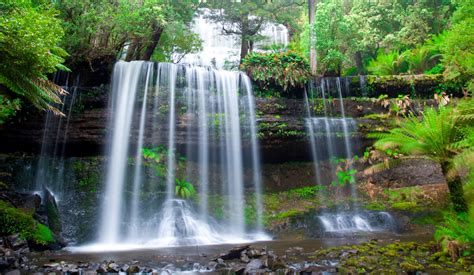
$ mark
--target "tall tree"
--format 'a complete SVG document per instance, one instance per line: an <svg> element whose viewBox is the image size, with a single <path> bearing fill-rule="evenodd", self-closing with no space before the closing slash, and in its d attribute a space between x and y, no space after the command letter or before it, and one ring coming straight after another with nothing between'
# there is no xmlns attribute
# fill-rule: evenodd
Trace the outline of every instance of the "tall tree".
<svg viewBox="0 0 474 275"><path fill-rule="evenodd" d="M113 62L125 47L127 48L126 59L131 60L141 59L150 60L159 44L164 32L169 28L174 28L177 24L188 27L199 4L199 0L184 0L180 1L158 0L136 1L123 0L107 1L83 0L85 1L63 0L56 3L64 21L64 25L68 39L64 40L63 44L66 49L73 53L69 59L70 63L79 63L85 61L92 64L94 60L104 60L108 62Z"/></svg>
<svg viewBox="0 0 474 275"><path fill-rule="evenodd" d="M310 34L310 63L311 73L316 76L317 70L317 54L315 44L316 46L316 40L317 38L314 31L311 31ZM317 6L316 0L308 0L308 8L309 14L308 14L310 26L314 26L315 20L316 4Z"/></svg>
<svg viewBox="0 0 474 275"><path fill-rule="evenodd" d="M301 7L305 1L297 0L244 0L239 1L231 0L225 1L208 1L206 7L211 8L208 18L222 25L222 30L225 35L236 35L240 37L241 41L241 60L250 52L253 50L254 43L262 39L260 33L268 22L272 22L287 23L282 21L288 20L287 13L292 11L288 7ZM296 12L295 17L299 15Z"/></svg>

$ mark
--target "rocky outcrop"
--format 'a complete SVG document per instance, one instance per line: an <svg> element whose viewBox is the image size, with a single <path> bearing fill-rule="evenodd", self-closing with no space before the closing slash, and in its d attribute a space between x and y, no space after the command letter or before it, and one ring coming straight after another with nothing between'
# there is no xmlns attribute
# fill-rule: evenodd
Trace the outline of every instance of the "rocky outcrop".
<svg viewBox="0 0 474 275"><path fill-rule="evenodd" d="M104 86L96 88L80 88L69 119L47 116L34 110L26 108L11 121L5 125L1 126L0 152L18 152L39 153L42 145L61 150L68 156L79 156L102 155L106 146L110 115L107 108L108 104L108 86ZM258 133L264 162L307 161L311 159L305 125L305 119L307 115L307 109L302 99L274 98L274 99L256 98ZM387 110L374 100L359 100L343 99L344 107L347 117L357 118L361 131L358 136L352 137L359 140L359 147L356 151L365 147L368 143L364 138L365 133L369 131L372 125L382 124L381 120L365 119L367 115L387 112ZM192 146L197 144L197 134L191 134L191 140L187 139L188 127L191 127L191 132L197 132L197 125L189 125L190 121L184 113L179 113L175 140L179 152L186 153L185 145ZM155 113L150 109L147 119L147 125L157 125L154 129L156 133L149 133L145 139L145 144L155 144L166 141L168 134L167 123L160 123L166 118L166 114ZM340 116L340 104L339 100L333 100L330 105L329 112L331 116ZM312 103L312 111L317 115L322 115L322 103L317 100ZM132 140L136 140L137 130L132 132ZM249 146L249 141L244 141L243 147ZM138 121L140 109L134 117Z"/></svg>

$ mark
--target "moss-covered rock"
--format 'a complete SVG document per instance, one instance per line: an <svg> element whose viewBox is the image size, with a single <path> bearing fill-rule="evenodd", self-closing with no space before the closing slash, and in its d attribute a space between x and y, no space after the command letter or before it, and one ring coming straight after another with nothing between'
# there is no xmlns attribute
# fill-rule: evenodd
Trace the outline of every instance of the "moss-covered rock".
<svg viewBox="0 0 474 275"><path fill-rule="evenodd" d="M15 234L19 234L20 238L27 240L32 243L40 245L47 245L55 242L54 233L46 226L36 221L33 217L33 211L17 208L4 201L0 200L0 224L2 225L0 228L0 235L5 236Z"/></svg>

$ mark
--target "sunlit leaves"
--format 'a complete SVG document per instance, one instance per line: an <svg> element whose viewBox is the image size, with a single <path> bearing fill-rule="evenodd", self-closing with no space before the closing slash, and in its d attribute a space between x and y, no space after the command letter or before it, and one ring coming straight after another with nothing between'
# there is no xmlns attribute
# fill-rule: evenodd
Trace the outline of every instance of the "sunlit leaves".
<svg viewBox="0 0 474 275"><path fill-rule="evenodd" d="M68 70L62 64L66 55L65 51L57 46L63 37L63 32L60 21L57 17L57 11L51 7L48 2L24 0L10 0L0 3L0 93L12 93L30 102L41 110L50 110L57 114L61 113L52 103L62 103L58 95L66 93L60 87L46 80L46 74L54 72L59 69Z"/></svg>

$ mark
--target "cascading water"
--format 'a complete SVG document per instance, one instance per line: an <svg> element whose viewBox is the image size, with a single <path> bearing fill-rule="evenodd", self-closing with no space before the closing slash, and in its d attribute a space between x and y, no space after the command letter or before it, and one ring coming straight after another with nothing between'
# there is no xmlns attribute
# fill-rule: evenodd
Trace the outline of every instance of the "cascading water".
<svg viewBox="0 0 474 275"><path fill-rule="evenodd" d="M203 51L196 54L188 54L184 56L180 54L175 55L174 60L176 62L192 64L196 65L209 66L219 69L223 69L227 66L232 67L237 67L240 57L240 49L241 51L240 38L238 35L224 35L222 25L213 21L208 18L211 11L208 9L200 9L199 15L194 18L192 28L193 32L199 35L203 42ZM261 29L260 33L262 40L257 42L254 46L256 51L261 51L266 46L277 45L288 46L288 30L284 25L272 23L268 23Z"/></svg>
<svg viewBox="0 0 474 275"><path fill-rule="evenodd" d="M41 193L45 187L58 196L62 194L64 186L64 160L69 128L69 123L72 116L72 112L78 91L79 76L73 81L71 86L69 86L69 73L62 87L70 94L62 97L63 104L60 107L61 112L65 113L65 117L53 115L50 111L46 113L40 155L37 164L34 185L29 187L27 191L33 191ZM54 76L58 79L53 79L56 83L60 83L60 76Z"/></svg>
<svg viewBox="0 0 474 275"><path fill-rule="evenodd" d="M250 81L246 75L240 72L220 71L205 67L174 64L136 61L117 63L113 72L111 115L112 115L109 157L99 239L100 246L107 244L110 248L124 245L169 246L194 245L241 242L263 236L261 222L262 208L260 171L253 96ZM162 148L165 171L161 177L149 177L147 172L150 168L149 163L144 163L143 148ZM197 196L195 200L181 199L175 194L184 180L197 187ZM244 210L246 204L251 199L255 200L257 222L252 226L246 225ZM216 217L215 209L210 209L211 202L209 197L224 198L222 207L225 217ZM144 192L153 197L151 202L142 199ZM252 170L251 177L244 178L246 170ZM249 188L255 190L254 194L244 191ZM184 162L180 152L186 152ZM156 190L156 193L148 194L150 190ZM134 161L129 160L129 156L134 156Z"/></svg>
<svg viewBox="0 0 474 275"><path fill-rule="evenodd" d="M315 177L317 184L325 186L330 183L334 185L350 185L352 200L357 201L357 193L355 183L341 182L336 173L347 173L352 170L352 159L354 155L354 147L352 134L357 131L357 125L354 119L346 117L343 98L350 95L350 78L322 78L318 83L312 82L310 86L310 98L305 92L305 102L307 109L306 127L308 134L312 156L314 161ZM335 214L323 213L319 218L326 232L350 232L384 230L392 228L393 218L386 212L360 213L356 203L351 205L353 213L345 212L338 207ZM338 163L344 166L342 170L332 162L341 158L345 159L345 163ZM322 167L324 162L329 163L329 169L323 171ZM338 191L335 200L343 200ZM336 112L340 113L340 117L329 117ZM324 197L319 196L323 203L327 203ZM316 111L323 116L313 116ZM382 220L384 222L373 222Z"/></svg>
<svg viewBox="0 0 474 275"><path fill-rule="evenodd" d="M395 222L393 218L389 213L385 212L360 212L356 213L346 213L330 214L319 216L319 218L324 227L326 232L334 233L355 232L366 232L390 230L395 228Z"/></svg>

